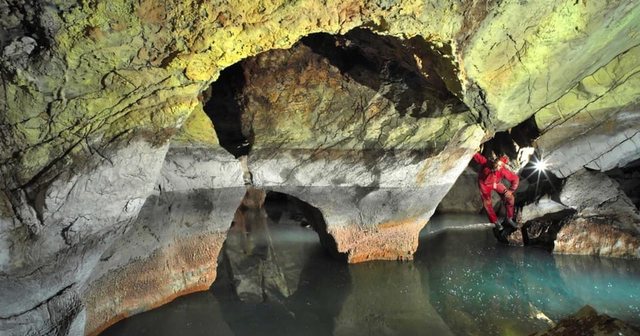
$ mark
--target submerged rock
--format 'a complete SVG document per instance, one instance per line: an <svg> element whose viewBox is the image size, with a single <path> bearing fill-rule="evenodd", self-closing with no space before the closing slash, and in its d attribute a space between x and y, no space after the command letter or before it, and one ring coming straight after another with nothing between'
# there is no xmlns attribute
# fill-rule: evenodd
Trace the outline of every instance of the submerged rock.
<svg viewBox="0 0 640 336"><path fill-rule="evenodd" d="M596 310L587 305L580 309L577 313L562 320L554 327L546 331L533 334L530 336L557 336L578 335L609 336L625 335L632 336L640 335L640 328L636 327L618 319L609 316L605 314L598 314Z"/></svg>

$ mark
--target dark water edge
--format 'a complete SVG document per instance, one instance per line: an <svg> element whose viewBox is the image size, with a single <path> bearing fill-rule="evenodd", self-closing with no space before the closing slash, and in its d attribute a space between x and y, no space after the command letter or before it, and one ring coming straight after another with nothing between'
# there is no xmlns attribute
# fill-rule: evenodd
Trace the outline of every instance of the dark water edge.
<svg viewBox="0 0 640 336"><path fill-rule="evenodd" d="M220 274L210 291L187 295L156 309L123 320L106 330L102 335L525 335L549 328L549 320L556 321L575 312L587 303L598 311L640 326L640 261L584 256L567 256L553 255L538 249L510 247L496 242L489 227L469 224L482 222L483 218L472 216L443 216L434 218L421 234L420 245L413 262L370 262L353 265L347 265L328 256L320 246L316 234L300 227L271 227L274 244L297 253L299 279L292 295L263 303L244 303L239 301L231 288L230 280Z"/></svg>

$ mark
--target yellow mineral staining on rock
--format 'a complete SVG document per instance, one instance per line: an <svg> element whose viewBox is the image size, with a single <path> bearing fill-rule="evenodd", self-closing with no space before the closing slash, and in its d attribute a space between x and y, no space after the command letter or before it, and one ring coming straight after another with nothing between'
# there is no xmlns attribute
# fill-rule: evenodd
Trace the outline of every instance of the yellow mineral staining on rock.
<svg viewBox="0 0 640 336"><path fill-rule="evenodd" d="M159 25L164 23L167 16L167 10L165 6L164 2L155 0L141 0L136 10L136 14L141 21L145 24L155 24Z"/></svg>
<svg viewBox="0 0 640 336"><path fill-rule="evenodd" d="M611 113L616 112L616 107L632 104L638 101L637 89L640 85L640 45L620 55L591 75L586 77L558 100L546 106L537 113L535 117L537 126L543 130L574 116L581 117L576 114L584 114L584 118L596 118L600 120L606 119Z"/></svg>
<svg viewBox="0 0 640 336"><path fill-rule="evenodd" d="M219 147L219 142L210 118L204 112L201 104L198 104L173 139L173 141L180 143L196 144L207 145L213 147Z"/></svg>
<svg viewBox="0 0 640 336"><path fill-rule="evenodd" d="M583 78L634 44L640 24L640 5L632 0L612 3L593 1L583 2L565 1L543 6L536 2L478 2L445 6L434 0L389 1L331 0L320 2L312 0L208 1L113 0L109 1L87 1L51 17L53 32L51 48L47 52L47 70L17 67L5 85L7 107L2 121L11 126L8 142L17 144L16 153L32 147L44 147L28 154L29 159L11 161L12 171L21 171L24 178L32 177L53 159L63 154L81 136L87 136L98 142L110 140L102 134L116 134L124 129L164 132L163 127L176 128L188 118L191 108L174 108L175 101L164 100L174 95L185 101L193 99L215 79L221 70L243 59L271 49L288 48L302 37L315 32L344 33L357 26L369 27L379 33L408 38L419 35L433 42L446 42L452 46L456 58L464 67L458 75L460 81L468 85L476 84L483 93L493 127L505 129L527 118L543 105L556 99ZM182 115L166 117L139 117L140 110L148 114L153 110ZM404 125L400 126L389 142L402 137ZM467 15L476 15L480 23L465 21ZM433 133L433 125L426 126L425 135ZM599 54L599 61L593 61L591 54ZM11 153L2 153L2 158L9 158ZM474 102L465 101L474 109Z"/></svg>
<svg viewBox="0 0 640 336"><path fill-rule="evenodd" d="M217 77L220 70L244 58L275 48L287 48L304 36L314 32L343 33L359 25L370 24L388 29L387 33L409 37L419 34L446 39L454 29L427 19L430 15L454 15L436 5L428 12L424 1L411 1L401 6L394 4L380 6L360 1L330 1L324 4L309 0L299 1L262 1L258 3L239 1L217 3L189 0L174 3L154 0L116 0L107 2L87 1L53 18L60 28L53 37L54 72L46 75L32 73L28 70L17 70L12 83L7 83L8 107L4 120L13 126L13 141L21 146L15 150L24 152L24 157L14 162L15 170L20 172L22 182L31 178L53 159L61 156L83 136L99 142L110 140L109 135L139 130L163 133L165 127L175 129L188 118L193 106L190 102ZM167 112L168 116L150 116ZM184 97L169 100L172 95ZM459 22L457 18L445 22Z"/></svg>
<svg viewBox="0 0 640 336"><path fill-rule="evenodd" d="M565 2L555 2L553 6L541 6L533 2L500 6L500 10L473 39L464 56L466 72L486 93L486 100L496 114L492 117L497 127L512 126L522 121L547 102L555 100L585 75L607 62L606 57L613 58L631 45L619 39L629 32L639 30L640 5L630 3L620 6L620 11L611 11L610 4L603 2ZM605 59L594 61L592 55L600 55Z"/></svg>

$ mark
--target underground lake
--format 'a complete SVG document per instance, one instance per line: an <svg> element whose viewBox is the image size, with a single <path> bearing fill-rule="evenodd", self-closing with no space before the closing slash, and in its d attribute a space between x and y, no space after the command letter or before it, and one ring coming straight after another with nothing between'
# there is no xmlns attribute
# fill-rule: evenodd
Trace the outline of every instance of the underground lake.
<svg viewBox="0 0 640 336"><path fill-rule="evenodd" d="M218 276L210 290L184 296L158 308L124 319L103 332L104 336L130 335L527 335L550 328L554 323L588 305L602 313L640 326L640 261L589 256L555 255L538 248L509 246L498 242L482 216L449 214L434 216L420 234L420 244L413 262L379 261L347 264L328 255L320 244L317 235L298 214L288 208L272 206L265 218L269 232L268 250L257 257L262 260L242 266L242 262L233 263L225 245L218 268Z"/></svg>

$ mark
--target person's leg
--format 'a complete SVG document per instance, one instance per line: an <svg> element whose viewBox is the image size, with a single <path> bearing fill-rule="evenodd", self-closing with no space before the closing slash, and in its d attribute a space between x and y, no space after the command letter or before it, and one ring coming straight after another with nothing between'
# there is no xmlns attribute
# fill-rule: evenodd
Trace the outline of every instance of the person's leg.
<svg viewBox="0 0 640 336"><path fill-rule="evenodd" d="M505 205L507 218L513 220L514 214L514 208L515 198L513 194L514 193L505 193L502 198Z"/></svg>
<svg viewBox="0 0 640 336"><path fill-rule="evenodd" d="M488 218L491 223L497 223L497 216L494 211L493 206L491 195L491 189L484 186L480 185L480 191L481 197L485 211L486 211Z"/></svg>
<svg viewBox="0 0 640 336"><path fill-rule="evenodd" d="M506 219L504 223L511 227L512 230L517 230L517 224L513 221L515 197L514 197L513 193L506 193L506 187L503 192L499 194L501 198L506 210Z"/></svg>

